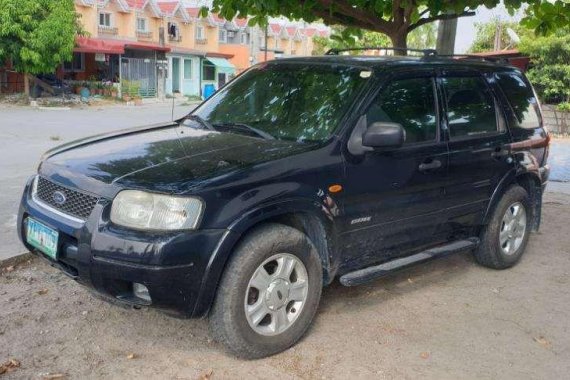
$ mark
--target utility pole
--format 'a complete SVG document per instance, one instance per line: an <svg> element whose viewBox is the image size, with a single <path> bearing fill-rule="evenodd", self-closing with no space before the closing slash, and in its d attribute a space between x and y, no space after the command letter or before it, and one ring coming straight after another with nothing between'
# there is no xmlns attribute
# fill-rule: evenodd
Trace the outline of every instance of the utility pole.
<svg viewBox="0 0 570 380"><path fill-rule="evenodd" d="M268 35L269 19L268 19L265 26L265 34L264 38L265 38L264 44L265 46L264 61L267 62L268 58Z"/></svg>
<svg viewBox="0 0 570 380"><path fill-rule="evenodd" d="M501 46L502 28L502 24L500 20L499 20L496 27L494 42L494 51L499 51L503 48Z"/></svg>

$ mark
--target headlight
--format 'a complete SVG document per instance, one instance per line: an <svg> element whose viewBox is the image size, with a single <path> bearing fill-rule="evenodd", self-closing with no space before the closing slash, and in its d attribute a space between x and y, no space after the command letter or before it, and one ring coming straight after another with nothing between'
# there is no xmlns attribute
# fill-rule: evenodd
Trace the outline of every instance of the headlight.
<svg viewBox="0 0 570 380"><path fill-rule="evenodd" d="M136 190L125 190L118 193L113 202L111 212L111 221L115 224L136 229L153 230L171 230L194 229L198 224L203 208L203 204L200 199L192 197L160 195Z"/></svg>

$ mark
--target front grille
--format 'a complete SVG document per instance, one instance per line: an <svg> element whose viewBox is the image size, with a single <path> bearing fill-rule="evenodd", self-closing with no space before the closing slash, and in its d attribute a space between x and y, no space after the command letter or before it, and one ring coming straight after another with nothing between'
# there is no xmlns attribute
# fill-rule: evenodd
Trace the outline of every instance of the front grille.
<svg viewBox="0 0 570 380"><path fill-rule="evenodd" d="M98 201L99 198L61 186L46 179L38 176L37 190L35 196L44 203L57 210L81 219L87 219ZM56 203L56 196L53 194L57 192L64 194L64 202L61 197L57 200L61 201Z"/></svg>

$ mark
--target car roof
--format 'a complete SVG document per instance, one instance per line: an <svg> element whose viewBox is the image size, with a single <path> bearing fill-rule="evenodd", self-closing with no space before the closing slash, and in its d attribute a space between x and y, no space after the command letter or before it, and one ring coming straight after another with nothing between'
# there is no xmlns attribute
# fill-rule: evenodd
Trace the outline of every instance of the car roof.
<svg viewBox="0 0 570 380"><path fill-rule="evenodd" d="M463 56L459 55L451 57L439 56L373 56L361 55L325 55L321 56L300 57L284 58L272 61L271 64L290 63L313 64L345 65L359 67L368 67L372 69L416 67L430 67L466 69L503 71L506 70L517 70L517 68L503 61L493 61L488 59L471 56Z"/></svg>

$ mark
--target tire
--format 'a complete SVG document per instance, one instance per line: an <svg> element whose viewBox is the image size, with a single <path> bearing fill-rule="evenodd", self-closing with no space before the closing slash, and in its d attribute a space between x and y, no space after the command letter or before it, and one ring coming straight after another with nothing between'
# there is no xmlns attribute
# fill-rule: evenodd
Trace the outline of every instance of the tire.
<svg viewBox="0 0 570 380"><path fill-rule="evenodd" d="M309 327L318 307L323 284L323 273L320 258L314 246L303 233L291 227L279 224L266 224L256 229L247 235L234 252L223 274L209 317L210 332L215 341L222 343L233 355L247 359L255 359L275 354L292 346L302 337ZM285 269L291 268L291 275L287 275ZM259 309L254 313L245 311ZM261 320L261 314L268 312ZM304 297L304 302L298 301Z"/></svg>
<svg viewBox="0 0 570 380"><path fill-rule="evenodd" d="M481 236L481 243L474 253L475 258L478 263L484 266L495 269L505 269L513 266L519 261L525 250L531 230L532 210L528 193L521 187L517 185L513 185L505 191L500 200L493 209L491 218L489 222L483 229ZM511 217L506 215L508 211L512 215L520 212L518 206L522 206L522 212L524 212L524 220L514 218L508 223L505 222ZM514 229L507 226L511 226L518 225Z"/></svg>

